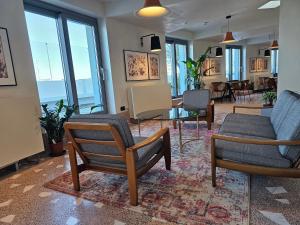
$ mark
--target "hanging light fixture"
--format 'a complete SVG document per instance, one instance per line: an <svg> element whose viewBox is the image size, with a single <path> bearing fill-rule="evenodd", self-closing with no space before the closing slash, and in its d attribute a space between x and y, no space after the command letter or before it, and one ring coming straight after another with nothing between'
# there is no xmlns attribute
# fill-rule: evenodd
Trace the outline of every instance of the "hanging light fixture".
<svg viewBox="0 0 300 225"><path fill-rule="evenodd" d="M236 42L236 41L233 36L233 33L229 31L229 20L231 19L231 15L230 15L226 16L226 18L228 23L228 27L226 28L228 28L226 33L225 36L224 41L223 39L222 43L231 43Z"/></svg>
<svg viewBox="0 0 300 225"><path fill-rule="evenodd" d="M159 36L158 36L154 34L148 34L150 35L145 35L140 38L142 48L144 45L143 39L146 37L152 36L151 37L151 46L150 48L151 52L156 52L161 51L161 47L160 40Z"/></svg>
<svg viewBox="0 0 300 225"><path fill-rule="evenodd" d="M163 16L169 13L169 9L161 5L160 0L145 0L145 2L143 8L142 8L137 11L137 15L141 16L142 17L158 17Z"/></svg>
<svg viewBox="0 0 300 225"><path fill-rule="evenodd" d="M275 31L274 32L274 38L270 47L271 50L277 50L279 47L278 40L277 42Z"/></svg>
<svg viewBox="0 0 300 225"><path fill-rule="evenodd" d="M275 50L277 50L279 47L278 41L277 40L273 40L272 44L270 48L270 49Z"/></svg>

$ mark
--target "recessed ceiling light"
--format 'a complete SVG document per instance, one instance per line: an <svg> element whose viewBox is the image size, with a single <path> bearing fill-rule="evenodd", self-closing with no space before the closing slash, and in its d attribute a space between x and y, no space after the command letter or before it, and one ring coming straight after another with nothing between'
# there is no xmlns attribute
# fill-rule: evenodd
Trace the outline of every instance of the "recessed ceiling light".
<svg viewBox="0 0 300 225"><path fill-rule="evenodd" d="M259 9L271 9L276 8L280 6L280 0L273 0L271 1L270 1L263 5L258 8Z"/></svg>

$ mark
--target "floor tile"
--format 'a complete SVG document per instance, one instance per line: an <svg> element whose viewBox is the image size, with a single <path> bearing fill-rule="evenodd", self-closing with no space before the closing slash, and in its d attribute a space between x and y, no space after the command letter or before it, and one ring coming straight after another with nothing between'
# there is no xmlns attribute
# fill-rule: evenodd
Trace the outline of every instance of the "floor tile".
<svg viewBox="0 0 300 225"><path fill-rule="evenodd" d="M277 213L266 211L260 211L264 216L274 222L279 225L290 225L289 223L283 215L282 213Z"/></svg>
<svg viewBox="0 0 300 225"><path fill-rule="evenodd" d="M77 218L70 216L72 217L69 217L66 223L66 225L74 225L78 224L79 220Z"/></svg>
<svg viewBox="0 0 300 225"><path fill-rule="evenodd" d="M287 193L287 191L283 188L285 187L280 186L278 187L266 187L266 188L270 193L275 194L280 194Z"/></svg>
<svg viewBox="0 0 300 225"><path fill-rule="evenodd" d="M101 208L105 205L104 204L99 202L95 204L95 207L100 208Z"/></svg>
<svg viewBox="0 0 300 225"><path fill-rule="evenodd" d="M31 190L35 185L28 185L24 187L23 192L24 193L25 193Z"/></svg>
<svg viewBox="0 0 300 225"><path fill-rule="evenodd" d="M2 218L0 218L0 222L7 223L7 224L11 224L13 221L15 217L15 215L9 215L7 216L6 216Z"/></svg>
<svg viewBox="0 0 300 225"><path fill-rule="evenodd" d="M126 223L116 220L114 220L114 225L125 225Z"/></svg>
<svg viewBox="0 0 300 225"><path fill-rule="evenodd" d="M19 186L21 186L21 184L11 184L10 187L11 189L15 188Z"/></svg>
<svg viewBox="0 0 300 225"><path fill-rule="evenodd" d="M0 203L0 209L2 207L9 206L13 200L11 199L8 200L4 202Z"/></svg>
<svg viewBox="0 0 300 225"><path fill-rule="evenodd" d="M51 196L53 194L50 192L41 192L39 195L39 197L43 198Z"/></svg>
<svg viewBox="0 0 300 225"><path fill-rule="evenodd" d="M10 179L15 179L19 178L22 174L17 174L13 175Z"/></svg>
<svg viewBox="0 0 300 225"><path fill-rule="evenodd" d="M290 204L289 200L287 199L275 199L275 200L284 204Z"/></svg>

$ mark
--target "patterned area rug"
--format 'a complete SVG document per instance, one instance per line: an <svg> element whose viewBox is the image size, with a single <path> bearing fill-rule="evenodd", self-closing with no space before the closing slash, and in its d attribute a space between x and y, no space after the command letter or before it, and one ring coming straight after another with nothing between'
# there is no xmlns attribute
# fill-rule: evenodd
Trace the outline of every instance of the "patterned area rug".
<svg viewBox="0 0 300 225"><path fill-rule="evenodd" d="M86 171L80 174L81 190L79 193L73 191L72 181L70 171L45 184L46 187L62 192L84 198L92 201L99 202L116 207L121 207L130 209L161 220L181 224L209 225L236 224L244 225L248 224L249 197L248 185L248 177L244 174L232 171L221 169L217 169L217 188L211 187L210 158L210 135L218 130L208 131L205 124L201 124L200 129L200 140L191 142L185 145L182 154L179 150L178 139L178 130L172 128L170 123L172 151L172 166L171 171L165 170L165 165L163 159L148 172L138 180L139 205L135 207L130 206L129 201L127 177L90 171ZM150 121L142 124L142 135L147 136L157 131L160 127L158 122ZM184 126L183 131L185 137L196 137L196 132L195 125L189 123ZM133 134L137 135L137 126L132 126Z"/></svg>

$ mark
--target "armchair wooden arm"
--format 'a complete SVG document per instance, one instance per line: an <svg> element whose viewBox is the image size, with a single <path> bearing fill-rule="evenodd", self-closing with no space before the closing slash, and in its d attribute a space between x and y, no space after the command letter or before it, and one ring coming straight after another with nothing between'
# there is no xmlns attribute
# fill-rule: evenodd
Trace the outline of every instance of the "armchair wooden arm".
<svg viewBox="0 0 300 225"><path fill-rule="evenodd" d="M246 144L265 145L271 145L276 146L283 145L287 145L291 146L296 145L300 145L300 140L274 140L270 139L264 140L260 139L248 138L244 138L229 136L219 134L215 134L211 136L212 140L216 140L217 139L230 142L241 143Z"/></svg>
<svg viewBox="0 0 300 225"><path fill-rule="evenodd" d="M264 145L271 145L275 146L284 145L288 145L292 146L296 145L300 145L300 140L276 140L268 139L266 140L250 138L245 138L235 137L218 134L214 134L211 138L211 162L212 180L212 184L214 188L216 185L216 167L226 168L252 174L256 174L268 176L292 177L296 178L300 178L300 169L298 169L299 161L293 164L293 168L282 168L262 166L236 162L224 159L220 159L216 157L216 150L215 141L220 140L237 143L247 144Z"/></svg>
<svg viewBox="0 0 300 225"><path fill-rule="evenodd" d="M165 142L166 135L170 134L169 133L169 128L164 128L162 129L161 129L153 135L144 140L143 141L136 144L135 145L128 148L127 147L127 151L134 152L135 152L140 149L154 142L160 138L163 137Z"/></svg>
<svg viewBox="0 0 300 225"><path fill-rule="evenodd" d="M238 108L249 109L263 109L263 106L261 105L255 105L257 106L253 105L234 105L233 108L233 113L236 113L236 109Z"/></svg>

